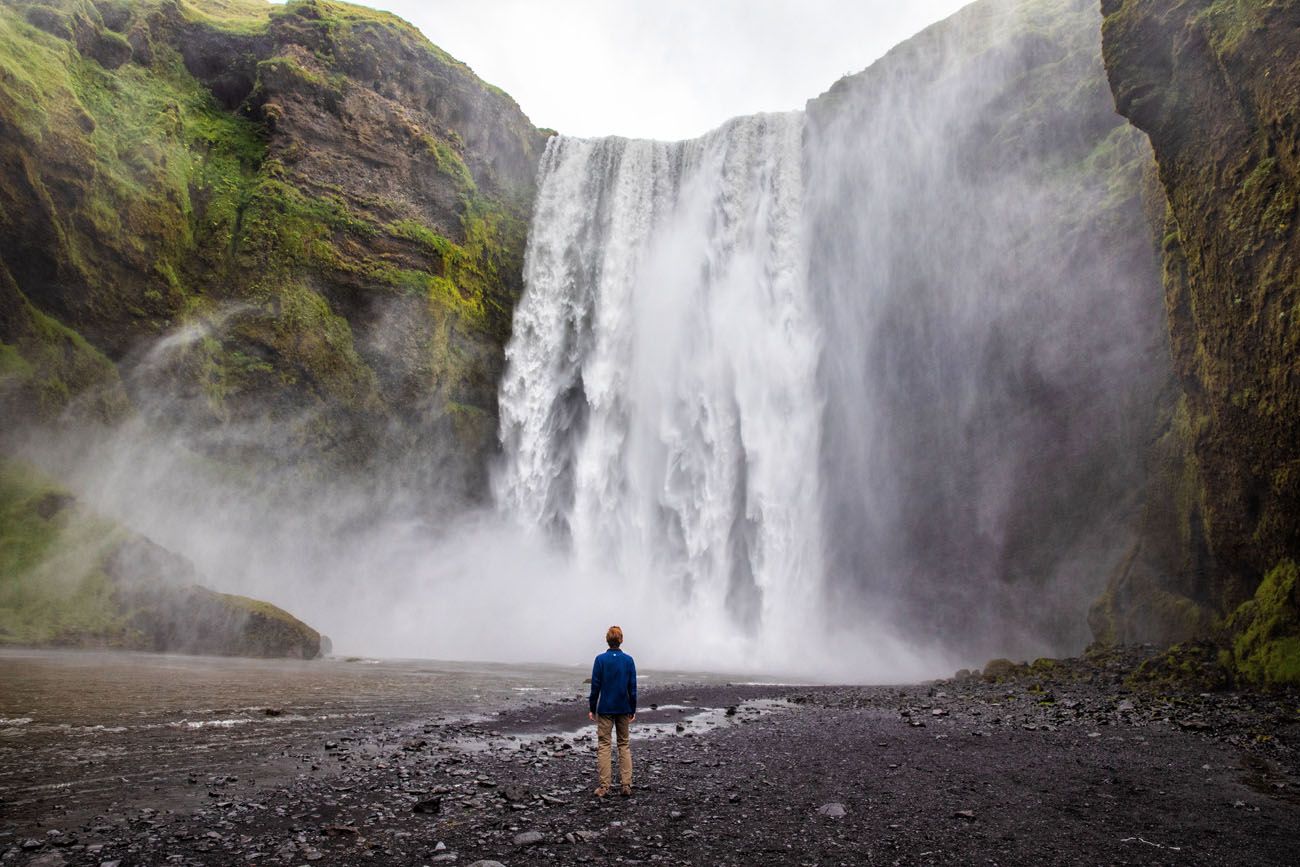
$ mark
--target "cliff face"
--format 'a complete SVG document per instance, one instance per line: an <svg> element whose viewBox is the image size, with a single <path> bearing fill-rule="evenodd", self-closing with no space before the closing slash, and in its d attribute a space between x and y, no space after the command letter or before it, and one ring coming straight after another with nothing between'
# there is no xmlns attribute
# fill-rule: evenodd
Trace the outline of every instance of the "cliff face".
<svg viewBox="0 0 1300 867"><path fill-rule="evenodd" d="M983 0L905 42L863 73L844 79L809 105L807 201L813 229L811 273L827 343L820 374L827 394L852 397L827 401L823 439L830 570L850 612L855 591L895 606L889 619L973 658L1074 652L1089 640L1084 613L1127 546L1145 482L1144 456L1169 382L1158 260L1144 194L1152 157L1143 136L1115 114L1101 59L1100 16L1093 0Z"/></svg>
<svg viewBox="0 0 1300 867"><path fill-rule="evenodd" d="M1175 640L1206 633L1219 618L1228 616L1225 637L1240 668L1255 680L1300 679L1300 607L1292 562L1300 555L1300 241L1296 226L1300 182L1300 6L1244 0L1103 0L1105 63L1118 109L1151 138L1168 204L1163 243L1165 296L1173 363L1183 394L1158 446L1141 545L1127 568L1118 573L1094 618L1100 632L1117 638Z"/></svg>
<svg viewBox="0 0 1300 867"><path fill-rule="evenodd" d="M175 428L209 456L274 468L367 469L376 455L419 454L444 487L463 495L482 490L482 465L495 440L495 390L520 274L536 161L545 140L513 102L392 15L313 0L277 6L253 0L190 3L183 0L5 0L0 6L0 362L0 399L9 418L52 418L63 412L114 419L133 410Z"/></svg>

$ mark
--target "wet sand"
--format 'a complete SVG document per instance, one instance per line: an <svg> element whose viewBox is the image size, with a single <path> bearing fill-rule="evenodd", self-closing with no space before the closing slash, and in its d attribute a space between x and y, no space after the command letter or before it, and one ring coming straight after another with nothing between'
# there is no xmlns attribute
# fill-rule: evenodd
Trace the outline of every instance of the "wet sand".
<svg viewBox="0 0 1300 867"><path fill-rule="evenodd" d="M238 685L289 682L282 716L256 720L259 703L189 701L195 722L251 718L232 726L138 726L104 737L63 733L6 734L38 723L0 726L0 858L6 864L468 864L490 858L506 864L1294 864L1300 851L1300 706L1295 695L1130 693L1119 674L1026 683L948 682L900 688L646 683L634 733L635 795L595 799L592 727L586 723L580 670L406 663L357 674L266 663L269 673L218 676L240 695L259 692ZM434 675L450 684L437 713L428 706ZM213 686L187 667L194 697ZM12 720L14 702L6 691L0 716ZM113 706L112 676L99 702ZM246 717L221 716L239 704ZM355 716L330 716L342 706Z"/></svg>

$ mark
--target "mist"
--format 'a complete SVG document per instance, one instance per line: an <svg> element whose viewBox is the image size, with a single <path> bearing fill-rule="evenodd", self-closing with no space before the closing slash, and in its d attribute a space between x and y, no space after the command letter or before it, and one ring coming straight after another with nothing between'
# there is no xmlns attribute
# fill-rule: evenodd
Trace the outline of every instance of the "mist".
<svg viewBox="0 0 1300 867"><path fill-rule="evenodd" d="M489 493L467 503L447 467L453 450L440 409L423 407L415 436L376 437L362 475L315 467L294 437L320 409L217 417L183 375L203 343L266 311L232 304L142 346L119 365L136 412L118 426L64 425L10 436L13 450L64 481L86 505L190 560L209 587L275 602L330 637L337 655L585 663L609 623L622 625L641 666L865 682L916 681L996 656L1076 653L1087 641L1086 610L1129 543L1127 528L1141 496L1141 454L1166 380L1158 276L1137 190L1150 153L1112 111L1099 60L1098 15L1091 2L1032 4L1004 0L967 9L796 112L738 118L690 142L553 137L543 159L519 305L500 391L501 453L491 458Z"/></svg>
<svg viewBox="0 0 1300 867"><path fill-rule="evenodd" d="M1100 18L1094 3L1002 3L972 6L892 53L866 73L840 83L813 105L807 154L811 277L826 336L818 382L828 397L822 448L829 565L841 612L866 605L971 657L1056 655L1080 650L1090 639L1084 614L1127 547L1143 487L1142 459L1168 378L1163 310L1151 230L1142 217L1141 176L1152 160L1145 140L1113 113L1095 40Z"/></svg>

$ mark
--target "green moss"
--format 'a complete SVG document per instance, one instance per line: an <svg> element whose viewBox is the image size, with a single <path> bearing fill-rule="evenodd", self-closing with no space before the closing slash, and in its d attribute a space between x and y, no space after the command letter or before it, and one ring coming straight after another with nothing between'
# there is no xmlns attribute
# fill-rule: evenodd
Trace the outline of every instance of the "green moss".
<svg viewBox="0 0 1300 867"><path fill-rule="evenodd" d="M456 184L458 192L463 194L473 192L476 188L473 178L461 155L449 144L441 139L428 134L424 134L419 138L426 149L434 159L437 170Z"/></svg>
<svg viewBox="0 0 1300 867"><path fill-rule="evenodd" d="M10 378L17 378L26 379L32 375L33 369L31 365L19 352L16 346L0 343L0 381Z"/></svg>
<svg viewBox="0 0 1300 867"><path fill-rule="evenodd" d="M31 305L14 289L3 286L7 275L0 266L0 292L11 291L17 296L17 317L6 327L13 344L0 344L0 377L6 384L4 395L39 419L53 419L67 408L73 396L86 394L85 410L100 421L118 418L127 408L127 399L114 365L79 334Z"/></svg>
<svg viewBox="0 0 1300 867"><path fill-rule="evenodd" d="M271 17L273 6L261 0L177 0L176 5L181 11L185 19L191 22L202 23L227 32L253 34L265 31Z"/></svg>
<svg viewBox="0 0 1300 867"><path fill-rule="evenodd" d="M982 670L982 678L989 682L1002 682L1016 679L1028 671L1028 667L1022 664L1018 664L1006 658L997 658L986 663Z"/></svg>
<svg viewBox="0 0 1300 867"><path fill-rule="evenodd" d="M1293 561L1287 560L1279 564L1264 577L1253 598L1245 602L1231 615L1226 624L1227 631L1231 636L1233 666L1246 681L1264 685L1300 684L1300 572Z"/></svg>
<svg viewBox="0 0 1300 867"><path fill-rule="evenodd" d="M1216 50L1227 53L1233 51L1247 34L1257 27L1264 26L1263 8L1272 4L1266 0L1214 0L1209 6L1197 14L1195 20L1210 34Z"/></svg>
<svg viewBox="0 0 1300 867"><path fill-rule="evenodd" d="M1232 677L1219 649L1213 642L1201 640L1175 644L1157 655L1142 662L1125 680L1128 685L1154 687L1170 691L1184 691L1209 692L1222 690L1232 687Z"/></svg>
<svg viewBox="0 0 1300 867"><path fill-rule="evenodd" d="M315 70L307 68L295 57L282 55L260 61L258 65L258 72L260 77L273 77L278 80L289 79L316 88L329 88L329 82L326 76Z"/></svg>

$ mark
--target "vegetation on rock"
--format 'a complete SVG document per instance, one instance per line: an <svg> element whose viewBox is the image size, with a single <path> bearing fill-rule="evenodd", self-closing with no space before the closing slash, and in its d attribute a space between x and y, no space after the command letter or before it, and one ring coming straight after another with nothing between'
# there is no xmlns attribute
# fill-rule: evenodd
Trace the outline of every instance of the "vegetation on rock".
<svg viewBox="0 0 1300 867"><path fill-rule="evenodd" d="M1295 227L1300 198L1300 131L1296 109L1300 102L1300 7L1261 0L1104 0L1104 53L1116 105L1152 141L1168 206L1163 235L1165 293L1173 364L1183 393L1154 454L1147 511L1132 568L1117 575L1104 605L1117 615L1099 618L1101 636L1160 639L1208 634L1222 620L1228 659L1247 681L1300 681L1300 626L1286 600L1300 548L1300 335L1296 320L1300 275L1300 238Z"/></svg>
<svg viewBox="0 0 1300 867"><path fill-rule="evenodd" d="M0 281L0 398L13 417L50 418L92 392L94 413L110 417L163 395L197 427L248 424L282 425L288 440L275 447L241 438L238 460L362 471L389 440L447 454L449 488L471 495L482 491L483 461L494 445L495 385L517 293L536 161L544 138L509 99L392 15L345 4L305 0L278 6L253 0L191 3L180 0L15 0L0 6ZM129 375L148 340L188 328L202 338L183 341L138 383ZM466 408L482 422L465 425Z"/></svg>
<svg viewBox="0 0 1300 867"><path fill-rule="evenodd" d="M80 507L73 496L23 464L0 460L0 644L114 648L249 656L314 658L320 651L320 634L276 606L243 597L216 593L195 583L198 578L190 562Z"/></svg>

